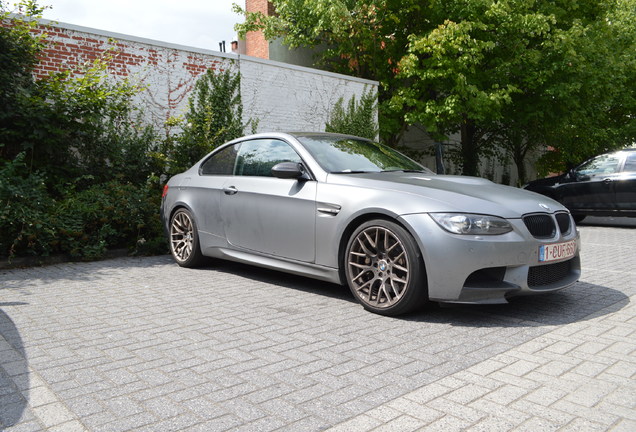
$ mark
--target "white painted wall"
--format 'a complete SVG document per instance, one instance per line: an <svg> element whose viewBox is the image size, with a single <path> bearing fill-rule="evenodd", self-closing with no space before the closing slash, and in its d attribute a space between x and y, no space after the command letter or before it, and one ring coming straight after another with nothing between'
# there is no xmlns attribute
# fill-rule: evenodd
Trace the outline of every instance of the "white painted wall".
<svg viewBox="0 0 636 432"><path fill-rule="evenodd" d="M346 102L354 95L358 101L367 88L377 93L377 82L339 75L318 70L248 57L241 56L239 62L241 77L241 93L246 116L251 116L260 120L258 131L323 131L332 109L340 97L344 97Z"/></svg>

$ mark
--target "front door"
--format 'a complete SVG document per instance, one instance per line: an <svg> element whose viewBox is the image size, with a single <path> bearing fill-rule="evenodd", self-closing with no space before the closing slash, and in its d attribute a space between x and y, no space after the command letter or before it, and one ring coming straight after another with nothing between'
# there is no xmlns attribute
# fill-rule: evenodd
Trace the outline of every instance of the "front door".
<svg viewBox="0 0 636 432"><path fill-rule="evenodd" d="M316 182L291 179L280 179L272 176L271 168L279 162L301 162L300 158L290 145L284 141L271 139L259 139L241 143L237 158L233 177L226 179L221 196L221 208L223 223L227 240L232 246L262 253L308 262L315 261L315 252Z"/></svg>
<svg viewBox="0 0 636 432"><path fill-rule="evenodd" d="M604 154L593 159L576 168L573 173L574 177L572 182L562 184L559 188L559 201L572 210L580 209L591 210L612 210L616 208L616 199L614 183L618 176L619 166L621 161L619 156L615 154Z"/></svg>

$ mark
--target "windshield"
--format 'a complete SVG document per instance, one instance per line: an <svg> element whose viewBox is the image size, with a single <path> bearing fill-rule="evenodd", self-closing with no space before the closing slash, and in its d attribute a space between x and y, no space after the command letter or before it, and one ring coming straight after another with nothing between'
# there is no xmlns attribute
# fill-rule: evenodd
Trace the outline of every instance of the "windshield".
<svg viewBox="0 0 636 432"><path fill-rule="evenodd" d="M362 139L346 138L335 136L298 136L297 138L311 154L324 170L330 173L353 173L399 171L414 171L432 174L433 172L391 148L383 145Z"/></svg>

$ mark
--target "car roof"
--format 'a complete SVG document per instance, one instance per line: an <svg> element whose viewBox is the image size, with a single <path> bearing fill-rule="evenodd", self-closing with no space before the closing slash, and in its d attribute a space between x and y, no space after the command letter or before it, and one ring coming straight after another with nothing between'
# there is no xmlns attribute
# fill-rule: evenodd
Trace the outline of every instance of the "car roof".
<svg viewBox="0 0 636 432"><path fill-rule="evenodd" d="M336 133L324 132L288 132L288 134L293 136L297 138L300 137L333 137L352 138L365 140L369 139L347 134Z"/></svg>
<svg viewBox="0 0 636 432"><path fill-rule="evenodd" d="M592 159L605 155L611 155L630 152L636 152L636 147L628 147L626 148L610 150L609 150L591 157L584 162L586 162Z"/></svg>
<svg viewBox="0 0 636 432"><path fill-rule="evenodd" d="M260 133L243 136L230 141L224 144L230 144L238 142L257 139L286 138L309 138L332 137L336 137L344 139L354 139L368 141L372 141L368 139L352 135L326 132L262 132Z"/></svg>

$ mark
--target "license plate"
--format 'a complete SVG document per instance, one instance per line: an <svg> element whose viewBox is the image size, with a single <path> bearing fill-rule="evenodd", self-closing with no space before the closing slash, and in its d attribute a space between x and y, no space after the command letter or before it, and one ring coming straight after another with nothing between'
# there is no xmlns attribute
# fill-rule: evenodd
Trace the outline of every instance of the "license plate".
<svg viewBox="0 0 636 432"><path fill-rule="evenodd" d="M560 243L539 246L539 262L547 262L558 261L566 259L573 257L576 253L577 249L577 240L571 240L571 241Z"/></svg>

